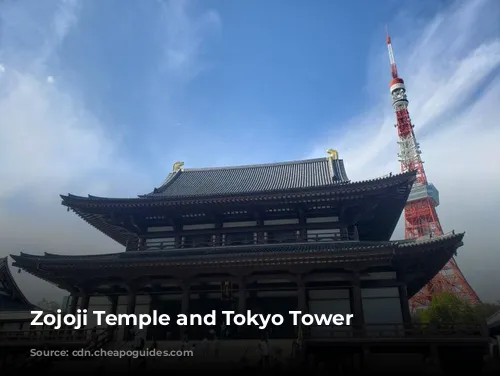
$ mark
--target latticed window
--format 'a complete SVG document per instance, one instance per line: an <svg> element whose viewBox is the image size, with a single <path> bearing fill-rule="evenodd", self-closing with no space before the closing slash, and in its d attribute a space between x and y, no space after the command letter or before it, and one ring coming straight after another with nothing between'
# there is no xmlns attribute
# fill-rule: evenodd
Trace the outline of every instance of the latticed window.
<svg viewBox="0 0 500 376"><path fill-rule="evenodd" d="M211 234L204 234L200 235L192 235L184 236L183 241L183 247L189 248L200 247L209 247L213 246L214 240L214 236Z"/></svg>
<svg viewBox="0 0 500 376"><path fill-rule="evenodd" d="M248 233L249 232L240 232L236 233L229 233L224 235L224 245L239 245L254 244L256 235L252 232Z"/></svg>
<svg viewBox="0 0 500 376"><path fill-rule="evenodd" d="M265 233L266 241L269 243L283 243L296 242L299 237L299 231L297 230L284 230L282 231L277 231L267 232Z"/></svg>

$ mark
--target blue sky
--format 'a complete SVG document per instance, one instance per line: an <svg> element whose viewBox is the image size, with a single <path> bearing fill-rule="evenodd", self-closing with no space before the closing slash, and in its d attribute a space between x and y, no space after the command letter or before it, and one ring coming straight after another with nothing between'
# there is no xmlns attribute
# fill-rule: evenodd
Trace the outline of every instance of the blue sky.
<svg viewBox="0 0 500 376"><path fill-rule="evenodd" d="M466 244L458 261L479 292L495 299L481 276L497 277L500 253L493 235L498 226L500 176L492 163L500 134L500 80L500 4L497 0L457 1L322 1L127 0L126 5L121 0L6 0L0 4L0 177L0 233L5 245L0 254L20 252L98 253L122 250L59 206L58 193L130 196L147 192L162 182L176 160L184 161L187 168L280 161L323 156L327 148L337 148L353 180L372 178L398 170L396 134L388 89L390 70L385 42L385 24L389 26L401 77L406 79L411 112L429 178L442 191L440 213L445 230L467 231ZM394 237L403 236L400 227Z"/></svg>

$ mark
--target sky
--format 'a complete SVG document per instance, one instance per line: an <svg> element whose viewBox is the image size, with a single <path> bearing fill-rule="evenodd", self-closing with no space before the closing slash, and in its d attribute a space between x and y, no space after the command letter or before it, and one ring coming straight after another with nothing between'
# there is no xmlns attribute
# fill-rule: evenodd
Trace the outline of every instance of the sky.
<svg viewBox="0 0 500 376"><path fill-rule="evenodd" d="M351 180L368 179L399 171L397 137L389 93L390 69L385 41L385 24L389 28L400 76L405 78L411 113L429 181L439 188L441 201L438 211L444 229L467 232L457 260L464 274L483 300L500 300L500 250L498 232L500 225L500 177L496 155L500 131L500 2L496 0L331 1L327 0L224 1L220 0L128 0L125 6L121 0L2 0L0 10L0 255L27 253L91 254L123 251L121 247L60 206L59 194L134 197L160 185L176 161L184 161L187 168L264 163L326 156L326 149L337 148ZM25 273L14 276L33 302L46 298L59 300L64 292ZM401 222L393 238L404 237Z"/></svg>

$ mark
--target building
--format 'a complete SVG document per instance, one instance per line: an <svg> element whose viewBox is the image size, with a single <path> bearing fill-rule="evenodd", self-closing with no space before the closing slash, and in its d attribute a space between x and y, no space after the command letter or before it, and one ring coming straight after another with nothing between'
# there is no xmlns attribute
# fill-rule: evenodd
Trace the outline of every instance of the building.
<svg viewBox="0 0 500 376"><path fill-rule="evenodd" d="M500 310L487 319L487 325L491 338L495 340L491 342L495 345L493 345L491 350L492 354L496 359L500 359Z"/></svg>
<svg viewBox="0 0 500 376"><path fill-rule="evenodd" d="M32 318L31 311L38 308L29 302L17 285L9 269L8 259L7 257L0 260L0 331L7 331L30 330L30 322Z"/></svg>
<svg viewBox="0 0 500 376"><path fill-rule="evenodd" d="M429 239L390 241L416 177L415 171L358 182L349 182L343 161L330 149L328 157L308 160L247 166L200 169L185 169L182 162L177 163L163 184L150 193L134 198L81 197L69 194L62 196L62 204L98 230L124 246L124 252L112 254L71 256L48 254L41 256L24 253L12 255L16 266L71 293L70 313L78 309L103 310L109 313L148 313L153 309L172 315L179 313L207 313L213 310L251 311L258 313L286 313L292 310L313 313L350 313L354 315L352 326L306 328L302 331L289 322L265 333L270 339L290 343L300 335L307 350L326 346L344 346L347 340L353 345L353 352L366 354L368 348L384 346L383 337L393 346L406 346L413 335L408 299L421 289L450 259L462 244L463 234L452 233ZM140 335L158 340L199 340L206 336L206 327L150 327ZM255 327L230 328L228 336L231 340L258 338L264 334ZM122 327L115 337L116 341L130 339L130 331ZM487 345L481 336L479 342L463 342L481 349ZM419 340L419 346L428 351L432 343ZM447 342L441 338L436 343L446 347Z"/></svg>

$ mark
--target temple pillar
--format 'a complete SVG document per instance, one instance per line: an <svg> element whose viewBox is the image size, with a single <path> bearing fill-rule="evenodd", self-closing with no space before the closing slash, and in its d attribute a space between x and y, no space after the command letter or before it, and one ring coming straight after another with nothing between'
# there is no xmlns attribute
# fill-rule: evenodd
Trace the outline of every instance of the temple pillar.
<svg viewBox="0 0 500 376"><path fill-rule="evenodd" d="M131 287L129 291L127 302L127 308L126 312L128 315L133 314L135 313L136 299L136 292L135 288ZM127 341L133 340L134 335L133 330L134 332L134 327L131 325L126 328L126 329L124 333L124 340Z"/></svg>
<svg viewBox="0 0 500 376"><path fill-rule="evenodd" d="M238 282L238 313L243 314L245 314L246 309L247 291L246 286L246 282L244 278L241 278Z"/></svg>
<svg viewBox="0 0 500 376"><path fill-rule="evenodd" d="M359 226L355 225L353 227L353 240L358 241L359 241L359 236L358 227Z"/></svg>
<svg viewBox="0 0 500 376"><path fill-rule="evenodd" d="M84 293L81 295L82 301L80 307L81 310L88 310L90 299L90 297L88 293Z"/></svg>
<svg viewBox="0 0 500 376"><path fill-rule="evenodd" d="M355 276L350 289L350 293L351 313L355 316L353 316L355 335L362 336L364 335L364 314L362 298L361 289L361 282L359 276Z"/></svg>
<svg viewBox="0 0 500 376"><path fill-rule="evenodd" d="M307 221L305 212L301 209L299 209L298 214L300 228L299 229L299 237L300 241L307 241Z"/></svg>
<svg viewBox="0 0 500 376"><path fill-rule="evenodd" d="M305 282L301 276L297 281L298 306L298 309L304 314L308 312L307 299L307 291Z"/></svg>
<svg viewBox="0 0 500 376"><path fill-rule="evenodd" d="M409 305L409 301L407 292L407 288L406 284L402 283L398 286L400 301L401 309L403 320L403 321L405 328L410 327L412 323L412 319Z"/></svg>
<svg viewBox="0 0 500 376"><path fill-rule="evenodd" d="M190 295L190 287L189 283L185 282L182 286L182 293L181 310L181 314L187 315L189 311ZM185 326L181 326L180 329L180 336L181 340L184 340L187 336L187 327Z"/></svg>
<svg viewBox="0 0 500 376"><path fill-rule="evenodd" d="M110 299L111 305L110 314L116 315L115 314L117 313L118 301L118 296L114 295L112 296L108 296L109 301Z"/></svg>
<svg viewBox="0 0 500 376"><path fill-rule="evenodd" d="M73 293L70 298L70 303L69 312L67 313L74 315L76 314L78 300L79 296L78 295Z"/></svg>

